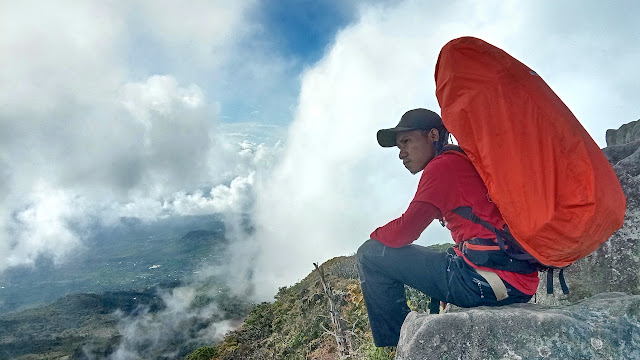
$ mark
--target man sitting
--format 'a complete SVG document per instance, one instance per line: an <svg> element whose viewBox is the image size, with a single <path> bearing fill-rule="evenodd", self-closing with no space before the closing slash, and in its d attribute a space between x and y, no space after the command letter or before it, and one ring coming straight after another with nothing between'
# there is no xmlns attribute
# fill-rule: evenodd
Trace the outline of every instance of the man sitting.
<svg viewBox="0 0 640 360"><path fill-rule="evenodd" d="M378 131L377 140L382 147L399 147L399 156L406 168L413 174L423 171L416 193L407 210L402 216L375 230L357 252L358 270L375 344L379 347L397 345L402 324L410 310L406 302L404 284L417 289L434 299L438 299L461 307L496 306L529 301L537 289L539 280L537 270L524 273L479 266L470 261L460 249L471 239L496 239L496 235L486 227L459 216L453 210L462 207L470 207L476 215L497 229L504 229L505 223L501 214L489 196L485 185L473 165L462 151L447 144L448 134L439 115L427 109L414 109L405 113L396 127ZM439 219L451 232L456 247L446 253L411 244L434 219Z"/></svg>

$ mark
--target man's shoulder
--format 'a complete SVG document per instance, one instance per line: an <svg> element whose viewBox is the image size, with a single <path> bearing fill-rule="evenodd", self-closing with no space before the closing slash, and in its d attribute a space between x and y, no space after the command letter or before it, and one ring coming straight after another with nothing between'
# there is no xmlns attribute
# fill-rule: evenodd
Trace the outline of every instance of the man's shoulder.
<svg viewBox="0 0 640 360"><path fill-rule="evenodd" d="M435 171L439 170L443 168L451 169L467 167L470 162L464 153L451 150L453 151L447 151L437 156L429 162L425 168L426 171Z"/></svg>
<svg viewBox="0 0 640 360"><path fill-rule="evenodd" d="M420 186L426 186L427 183L432 184L442 184L446 186L455 186L456 180L461 174L474 169L470 162L463 153L455 152L446 152L437 156L427 164L421 176Z"/></svg>

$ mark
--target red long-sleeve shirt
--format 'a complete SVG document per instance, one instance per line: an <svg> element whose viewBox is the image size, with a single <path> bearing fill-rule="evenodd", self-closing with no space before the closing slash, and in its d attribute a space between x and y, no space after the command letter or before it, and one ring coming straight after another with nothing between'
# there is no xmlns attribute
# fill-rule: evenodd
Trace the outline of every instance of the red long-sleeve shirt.
<svg viewBox="0 0 640 360"><path fill-rule="evenodd" d="M452 210L461 206L470 206L476 215L490 223L497 228L502 228L505 224L498 209L488 196L488 192L480 176L466 156L459 152L448 151L429 162L423 171L416 193L407 210L402 216L373 231L369 236L390 247L400 247L408 245L415 241L431 222L437 218L443 220L450 231L456 244L471 238L495 238L495 234L481 225L474 223L455 214ZM473 267L494 272L502 279L526 294L532 295L536 292L539 281L537 271L530 274L522 274L477 266L466 259L467 263Z"/></svg>

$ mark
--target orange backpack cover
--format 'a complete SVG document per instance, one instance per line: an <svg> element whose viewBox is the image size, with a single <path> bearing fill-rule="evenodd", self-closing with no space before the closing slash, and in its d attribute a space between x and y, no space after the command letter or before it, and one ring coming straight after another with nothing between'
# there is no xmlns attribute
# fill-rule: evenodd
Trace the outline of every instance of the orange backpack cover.
<svg viewBox="0 0 640 360"><path fill-rule="evenodd" d="M440 105L443 122L473 163L487 187L490 196L501 212L512 234L521 246L541 263L548 266L563 267L591 253L609 238L623 224L626 206L626 199L616 175L601 150L567 107L542 79L538 74L502 50L477 38L463 37L449 42L441 50L435 70L436 94Z"/></svg>

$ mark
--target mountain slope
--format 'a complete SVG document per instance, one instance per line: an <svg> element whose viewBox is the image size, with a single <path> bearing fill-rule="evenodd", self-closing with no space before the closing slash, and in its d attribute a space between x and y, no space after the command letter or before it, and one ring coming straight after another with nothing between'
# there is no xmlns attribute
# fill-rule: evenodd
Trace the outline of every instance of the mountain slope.
<svg viewBox="0 0 640 360"><path fill-rule="evenodd" d="M304 279L291 287L284 287L279 290L273 303L263 303L256 306L245 319L241 328L227 334L223 342L217 345L198 349L186 358L190 360L213 359L313 359L334 359L338 358L336 340L327 330L333 331L330 319L328 300L323 290L319 275L315 270ZM343 317L351 331L352 359L388 359L393 357L393 348L376 348L373 343L358 277L354 256L342 256L331 259L322 265L326 280L334 290L335 298ZM427 311L430 299L417 291L406 287L409 306L415 310ZM451 246L450 244L431 246L441 250Z"/></svg>

